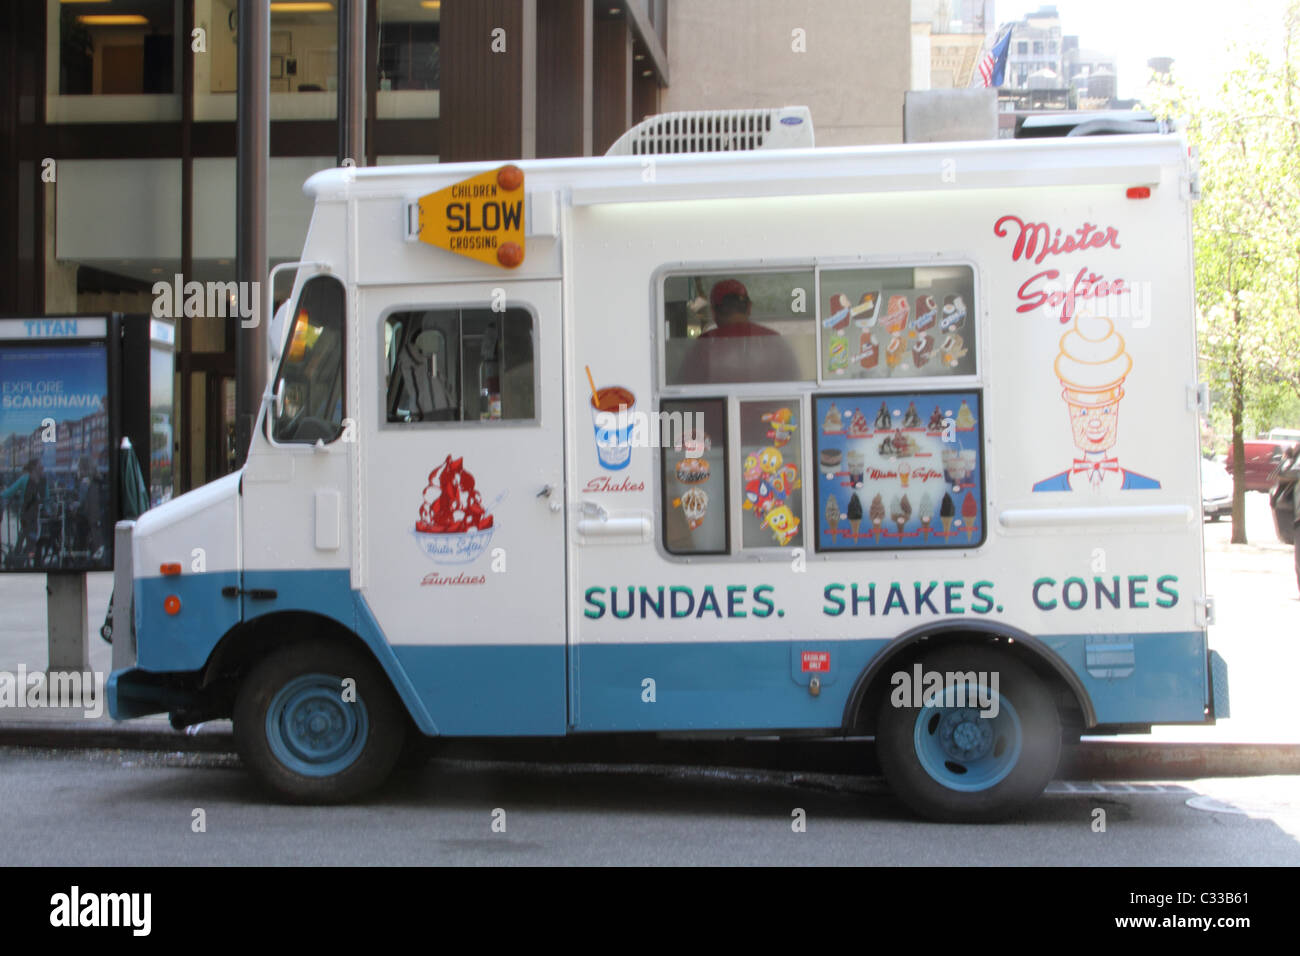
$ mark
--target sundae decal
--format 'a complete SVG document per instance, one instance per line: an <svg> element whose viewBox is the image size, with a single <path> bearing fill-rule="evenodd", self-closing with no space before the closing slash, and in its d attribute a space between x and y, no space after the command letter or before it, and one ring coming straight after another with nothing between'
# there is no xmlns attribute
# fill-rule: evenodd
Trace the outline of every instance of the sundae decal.
<svg viewBox="0 0 1300 956"><path fill-rule="evenodd" d="M412 532L419 547L430 559L439 564L468 564L479 558L487 550L495 528L494 519L483 502L472 474L464 468L463 459L449 456L429 474L419 509L419 517Z"/></svg>
<svg viewBox="0 0 1300 956"><path fill-rule="evenodd" d="M1062 397L1066 403L1073 442L1079 453L1065 470L1035 483L1032 491L1111 490L1156 489L1161 487L1159 481L1120 467L1118 458L1113 454L1118 434L1119 404L1124 395L1123 385L1133 366L1133 360L1125 349L1124 339L1115 329L1110 319L1082 312L1075 318L1072 328L1062 336L1054 368L1062 387Z"/></svg>
<svg viewBox="0 0 1300 956"><path fill-rule="evenodd" d="M816 437L818 521L817 544L818 550L858 550L959 547L983 542L983 492L980 462L979 395L973 392L949 392L815 398L814 417L821 424Z"/></svg>

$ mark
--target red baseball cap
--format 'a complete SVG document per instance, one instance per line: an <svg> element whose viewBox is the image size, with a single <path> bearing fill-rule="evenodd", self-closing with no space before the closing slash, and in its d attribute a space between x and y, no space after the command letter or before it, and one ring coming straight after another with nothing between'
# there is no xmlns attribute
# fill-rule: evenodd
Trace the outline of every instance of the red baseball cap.
<svg viewBox="0 0 1300 956"><path fill-rule="evenodd" d="M749 299L746 287L736 279L726 279L715 283L710 294L710 303L715 308L721 306L726 297L734 296L746 303Z"/></svg>

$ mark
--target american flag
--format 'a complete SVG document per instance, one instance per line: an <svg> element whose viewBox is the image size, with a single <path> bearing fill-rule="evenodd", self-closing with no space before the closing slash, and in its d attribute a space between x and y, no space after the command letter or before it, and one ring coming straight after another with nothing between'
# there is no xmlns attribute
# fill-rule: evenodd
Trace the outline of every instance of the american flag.
<svg viewBox="0 0 1300 956"><path fill-rule="evenodd" d="M1001 27L993 42L987 49L977 65L976 74L972 79L972 87L1000 87L1003 83L1013 24L1009 24Z"/></svg>

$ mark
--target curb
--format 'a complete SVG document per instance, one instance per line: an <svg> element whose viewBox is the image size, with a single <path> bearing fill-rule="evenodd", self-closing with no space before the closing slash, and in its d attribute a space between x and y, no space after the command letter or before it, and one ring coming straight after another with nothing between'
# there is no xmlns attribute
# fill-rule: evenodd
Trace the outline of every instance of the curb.
<svg viewBox="0 0 1300 956"><path fill-rule="evenodd" d="M1198 743L1179 743L1086 741L1063 755L1059 776L1071 779L1128 779L1159 780L1300 774L1300 744Z"/></svg>
<svg viewBox="0 0 1300 956"><path fill-rule="evenodd" d="M95 725L73 720L48 720L0 724L0 746L14 746L64 749L136 750L207 753L234 753L233 733L225 729L199 730L196 734L177 731L164 722L157 721L155 726L128 723Z"/></svg>
<svg viewBox="0 0 1300 956"><path fill-rule="evenodd" d="M762 767L767 769L857 775L878 775L873 742L866 739L777 741L773 740L695 741L604 735L592 738L577 737L533 740L459 739L425 741L428 753L444 759L562 763L631 763L734 767ZM1065 751L1056 778L1076 780L1163 780L1274 775L1300 775L1300 744L1114 742L1089 740ZM125 723L92 725L72 720L0 723L0 745L68 749L133 750L198 753L235 753L233 734L224 725L191 733L174 730L158 721L155 726Z"/></svg>

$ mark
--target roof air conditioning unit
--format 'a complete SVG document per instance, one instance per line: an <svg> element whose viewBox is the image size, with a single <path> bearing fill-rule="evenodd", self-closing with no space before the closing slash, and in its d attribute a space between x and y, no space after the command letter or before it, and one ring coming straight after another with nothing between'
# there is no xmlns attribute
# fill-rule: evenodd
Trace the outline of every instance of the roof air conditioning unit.
<svg viewBox="0 0 1300 956"><path fill-rule="evenodd" d="M608 149L606 155L654 155L749 150L808 148L815 146L810 110L806 107L793 106L780 108L684 111L664 113L649 117L626 132Z"/></svg>

